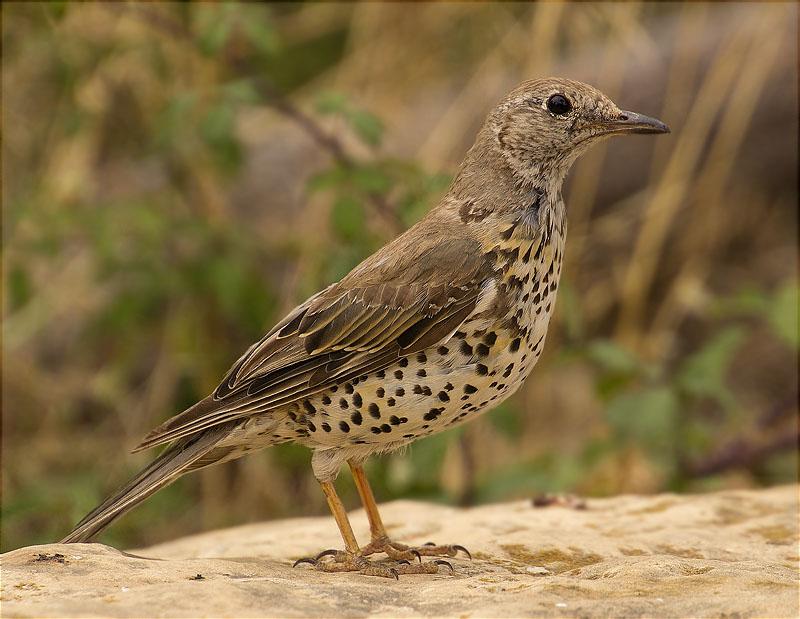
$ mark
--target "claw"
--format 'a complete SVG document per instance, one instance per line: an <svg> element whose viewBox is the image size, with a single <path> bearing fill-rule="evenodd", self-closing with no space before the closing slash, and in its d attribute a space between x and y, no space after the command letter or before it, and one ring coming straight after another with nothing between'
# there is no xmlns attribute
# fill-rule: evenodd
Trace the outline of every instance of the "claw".
<svg viewBox="0 0 800 619"><path fill-rule="evenodd" d="M395 578L395 579L399 581L399 575L396 569L392 568L391 568L390 572L392 573Z"/></svg>
<svg viewBox="0 0 800 619"><path fill-rule="evenodd" d="M451 572L455 572L453 567L448 561L442 560L435 560L432 562L438 565L443 565L448 567L451 571Z"/></svg>
<svg viewBox="0 0 800 619"><path fill-rule="evenodd" d="M427 542L422 546L434 546L437 545L433 542Z"/></svg>
<svg viewBox="0 0 800 619"><path fill-rule="evenodd" d="M461 551L465 553L469 559L469 560L473 560L470 552L464 547L460 545L453 545L452 548L456 551Z"/></svg>
<svg viewBox="0 0 800 619"><path fill-rule="evenodd" d="M299 558L293 565L293 568L298 566L300 564L304 563L308 563L315 566L319 563L317 559L309 557Z"/></svg>
<svg viewBox="0 0 800 619"><path fill-rule="evenodd" d="M409 561L404 559L400 559L399 561L398 559L398 564L409 565L410 565L410 563Z"/></svg>
<svg viewBox="0 0 800 619"><path fill-rule="evenodd" d="M411 549L410 548L410 552L415 555L418 559L420 563L422 563L422 559L420 554L417 550Z"/></svg>
<svg viewBox="0 0 800 619"><path fill-rule="evenodd" d="M326 556L333 556L337 555L339 551L338 551L334 549L330 549L322 551L318 554L315 558L317 561Z"/></svg>

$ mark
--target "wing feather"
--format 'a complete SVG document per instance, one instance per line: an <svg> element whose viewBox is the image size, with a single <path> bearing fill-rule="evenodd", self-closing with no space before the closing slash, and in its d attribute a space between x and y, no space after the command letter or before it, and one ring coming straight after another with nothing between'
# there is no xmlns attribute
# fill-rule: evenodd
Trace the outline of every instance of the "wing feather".
<svg viewBox="0 0 800 619"><path fill-rule="evenodd" d="M343 280L327 288L293 310L234 364L213 395L166 422L148 434L136 450L176 440L231 420L265 412L311 396L343 382L388 367L401 356L425 349L450 336L475 309L487 280L494 276L491 262L484 257L477 242L467 238L450 238L445 243L426 237L420 242L404 241L411 247L403 253L403 260L387 260L398 250L392 246L402 240L402 236L362 264Z"/></svg>

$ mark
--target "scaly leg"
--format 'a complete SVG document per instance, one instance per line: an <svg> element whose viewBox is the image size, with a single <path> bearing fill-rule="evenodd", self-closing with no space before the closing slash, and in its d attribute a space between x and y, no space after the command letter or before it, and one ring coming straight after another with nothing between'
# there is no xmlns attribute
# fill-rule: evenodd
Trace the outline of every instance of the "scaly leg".
<svg viewBox="0 0 800 619"><path fill-rule="evenodd" d="M398 578L399 574L424 573L437 573L439 565L447 565L452 571L452 566L445 561L411 565L407 559L399 561L397 567L390 567L374 563L365 558L365 554L359 547L343 505L337 493L333 482L320 482L335 520L342 536L345 547L345 551L328 550L321 552L314 558L301 558L295 562L294 567L302 563L310 563L317 569L327 572L339 572L356 571L366 575ZM326 556L332 556L334 561L319 561Z"/></svg>
<svg viewBox="0 0 800 619"><path fill-rule="evenodd" d="M360 550L364 556L384 551L390 558L410 560L416 557L421 561L421 556L442 556L455 557L458 551L463 551L471 560L471 555L467 549L460 545L436 545L430 542L422 546L412 547L392 541L388 536L379 514L376 502L362 465L350 462L349 464L356 485L367 515L371 532L371 542Z"/></svg>

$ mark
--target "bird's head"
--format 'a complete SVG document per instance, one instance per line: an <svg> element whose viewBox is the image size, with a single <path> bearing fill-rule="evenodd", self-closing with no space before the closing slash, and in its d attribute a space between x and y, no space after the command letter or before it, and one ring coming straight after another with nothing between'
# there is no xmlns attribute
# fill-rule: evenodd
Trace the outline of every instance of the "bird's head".
<svg viewBox="0 0 800 619"><path fill-rule="evenodd" d="M495 152L499 151L502 157L518 177L525 180L547 178L560 182L575 159L594 143L611 135L634 133L668 133L669 129L660 121L637 113L621 110L598 89L580 82L558 78L544 78L524 82L511 91L490 114L484 127L483 138L492 140Z"/></svg>

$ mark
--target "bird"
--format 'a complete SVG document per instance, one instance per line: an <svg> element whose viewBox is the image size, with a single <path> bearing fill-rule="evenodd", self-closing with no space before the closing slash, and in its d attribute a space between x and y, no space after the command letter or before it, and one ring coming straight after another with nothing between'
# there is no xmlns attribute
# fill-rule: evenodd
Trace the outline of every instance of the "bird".
<svg viewBox="0 0 800 619"><path fill-rule="evenodd" d="M292 441L312 449L311 466L342 536L344 548L297 560L325 572L353 572L396 579L401 574L431 574L452 563L442 559L422 561L422 557L454 557L467 549L459 544L408 546L388 537L363 467L370 455L397 450L416 440L454 427L486 412L514 393L532 370L542 352L557 293L567 234L567 212L560 188L575 159L596 143L613 135L670 133L664 122L619 108L606 95L590 85L561 77L527 80L510 91L489 113L444 197L418 222L358 265L347 275L293 309L235 362L212 394L148 433L133 452L168 444L164 452L80 521L62 543L88 542L128 510L184 474L237 458L269 446ZM369 522L370 542L360 547L333 482L345 463L349 465ZM390 565L369 557L384 552Z"/></svg>

